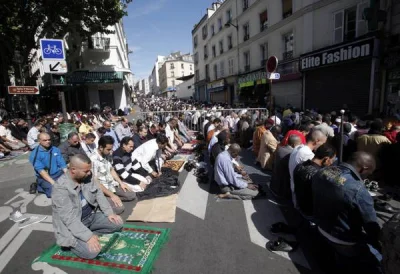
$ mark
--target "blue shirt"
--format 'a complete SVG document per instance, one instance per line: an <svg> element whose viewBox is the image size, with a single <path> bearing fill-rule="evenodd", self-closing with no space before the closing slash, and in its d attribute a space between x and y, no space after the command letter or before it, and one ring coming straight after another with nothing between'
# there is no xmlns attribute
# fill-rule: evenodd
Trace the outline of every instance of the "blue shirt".
<svg viewBox="0 0 400 274"><path fill-rule="evenodd" d="M119 145L119 140L114 130L112 129L109 130L111 131L107 131L104 135L106 136L110 136L114 139L113 150L114 151L115 151L119 148L120 144Z"/></svg>
<svg viewBox="0 0 400 274"><path fill-rule="evenodd" d="M41 171L46 170L50 176L54 179L53 177L59 176L61 171L67 167L65 162L60 151L57 147L53 146L48 150L39 145L39 146L34 149L29 156L29 160L33 167L38 178L41 178L40 173Z"/></svg>
<svg viewBox="0 0 400 274"><path fill-rule="evenodd" d="M217 182L219 186L234 186L240 189L245 189L248 185L242 178L241 174L236 173L233 167L232 158L227 150L220 153L217 157L214 167L215 171L214 178L216 182Z"/></svg>

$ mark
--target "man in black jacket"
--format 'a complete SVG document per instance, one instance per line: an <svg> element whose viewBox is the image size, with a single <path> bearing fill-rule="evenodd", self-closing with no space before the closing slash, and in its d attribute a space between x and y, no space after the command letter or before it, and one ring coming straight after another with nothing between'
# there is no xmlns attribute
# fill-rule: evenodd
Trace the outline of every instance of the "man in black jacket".
<svg viewBox="0 0 400 274"><path fill-rule="evenodd" d="M324 144L318 148L315 152L315 157L311 160L309 160L298 165L296 167L293 174L294 176L294 184L296 197L298 208L303 215L310 217L313 215L313 206L312 185L312 181L314 176L321 168L326 167L332 165L335 160L336 156L336 152L335 148L327 144Z"/></svg>

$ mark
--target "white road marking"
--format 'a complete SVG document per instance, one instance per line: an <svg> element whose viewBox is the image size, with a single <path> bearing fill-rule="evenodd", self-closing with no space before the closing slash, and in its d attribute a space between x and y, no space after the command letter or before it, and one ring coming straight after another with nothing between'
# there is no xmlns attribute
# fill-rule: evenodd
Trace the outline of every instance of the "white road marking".
<svg viewBox="0 0 400 274"><path fill-rule="evenodd" d="M251 242L263 248L266 248L266 243L272 240L274 240L278 237L268 232L271 225L277 222L286 222L286 221L278 207L267 200L255 200L253 201L243 201L246 218L247 223ZM283 252L274 252L283 257L307 268L310 269L310 267L300 247L293 252L289 253ZM289 240L294 240L294 238L286 237L285 235L285 239Z"/></svg>
<svg viewBox="0 0 400 274"><path fill-rule="evenodd" d="M193 171L188 173L187 177L178 196L177 207L203 220L205 219L207 208L210 184L204 184L203 186L205 190L200 187L194 175Z"/></svg>

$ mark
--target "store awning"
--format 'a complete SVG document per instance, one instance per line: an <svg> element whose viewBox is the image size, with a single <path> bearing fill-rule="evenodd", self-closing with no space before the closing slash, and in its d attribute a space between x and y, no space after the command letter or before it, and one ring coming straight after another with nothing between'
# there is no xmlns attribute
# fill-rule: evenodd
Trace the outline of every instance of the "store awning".
<svg viewBox="0 0 400 274"><path fill-rule="evenodd" d="M117 83L122 82L123 78L123 72L97 72L81 71L77 71L70 74L72 75L67 76L67 83L70 84L81 84L102 83Z"/></svg>
<svg viewBox="0 0 400 274"><path fill-rule="evenodd" d="M261 84L265 84L267 83L267 79L258 79L260 80L252 81L244 82L239 85L240 88L250 87L253 86L257 84L257 85Z"/></svg>
<svg viewBox="0 0 400 274"><path fill-rule="evenodd" d="M208 92L212 92L210 93L215 92L223 91L225 88L225 86L221 86L219 87L208 89Z"/></svg>

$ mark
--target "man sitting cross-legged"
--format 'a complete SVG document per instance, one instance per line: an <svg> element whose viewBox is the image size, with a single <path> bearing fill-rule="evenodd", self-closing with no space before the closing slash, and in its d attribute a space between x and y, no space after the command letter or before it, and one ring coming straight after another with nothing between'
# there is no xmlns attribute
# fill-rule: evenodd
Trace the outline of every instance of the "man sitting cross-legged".
<svg viewBox="0 0 400 274"><path fill-rule="evenodd" d="M221 198L239 198L245 200L251 199L255 197L259 194L258 186L249 182L249 181L244 179L242 175L237 173L234 168L233 164L233 160L237 158L239 154L241 149L238 144L231 144L229 149L221 153L217 156L216 161L214 167L215 172L214 177L215 180L221 189L222 193Z"/></svg>
<svg viewBox="0 0 400 274"><path fill-rule="evenodd" d="M136 191L144 190L147 186L152 180L150 176L144 177L134 172L132 168L132 154L134 147L134 143L131 137L125 137L120 141L120 146L113 154L113 166L115 170L119 175L122 180L127 183L130 188Z"/></svg>
<svg viewBox="0 0 400 274"><path fill-rule="evenodd" d="M37 179L37 183L33 183L30 188L30 193L32 194L36 193L36 188L40 193L44 193L49 199L51 196L52 187L57 179L63 175L63 173L67 172L67 166L65 162L59 149L51 144L51 139L48 133L40 133L38 137L39 144L31 153L29 159L30 163L32 164L36 174Z"/></svg>
<svg viewBox="0 0 400 274"><path fill-rule="evenodd" d="M109 201L113 209L116 214L120 214L125 210L124 206L121 201L132 201L136 199L136 194L130 190L128 186L122 181L112 166L111 151L112 153L114 140L111 136L104 136L100 138L98 143L98 147L90 158L93 163L92 169L94 180L100 183L100 187L103 192Z"/></svg>
<svg viewBox="0 0 400 274"><path fill-rule="evenodd" d="M54 185L52 194L53 224L56 240L58 245L71 251L78 256L85 259L94 259L101 252L101 246L97 235L102 234L114 233L121 230L123 222L121 218L113 213L113 210L96 182L92 178L91 169L92 165L91 161L86 155L78 154L70 158L70 167L67 173L61 176Z"/></svg>

